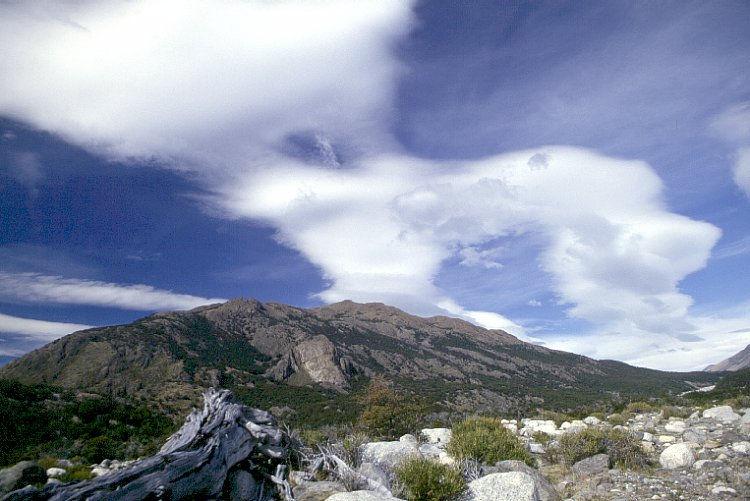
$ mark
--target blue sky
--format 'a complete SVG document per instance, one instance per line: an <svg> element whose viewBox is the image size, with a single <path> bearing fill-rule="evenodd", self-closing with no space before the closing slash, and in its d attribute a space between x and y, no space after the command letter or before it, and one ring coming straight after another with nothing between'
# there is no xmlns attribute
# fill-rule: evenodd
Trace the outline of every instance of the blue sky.
<svg viewBox="0 0 750 501"><path fill-rule="evenodd" d="M127 322L156 310L182 309L238 296L310 306L346 299L387 302L417 314L450 314L556 348L658 368L688 371L723 359L750 343L750 38L748 2L518 2L338 2L110 2L0 3L0 74L0 168L0 354L17 355L81 327Z"/></svg>

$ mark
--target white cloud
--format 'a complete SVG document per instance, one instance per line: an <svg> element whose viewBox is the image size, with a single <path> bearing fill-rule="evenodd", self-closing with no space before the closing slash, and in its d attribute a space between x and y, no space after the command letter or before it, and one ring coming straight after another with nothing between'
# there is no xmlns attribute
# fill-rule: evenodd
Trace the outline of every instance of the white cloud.
<svg viewBox="0 0 750 501"><path fill-rule="evenodd" d="M542 306L542 302L538 300L534 299L530 299L527 303L528 306L535 307L540 307Z"/></svg>
<svg viewBox="0 0 750 501"><path fill-rule="evenodd" d="M750 141L750 102L744 102L733 105L717 116L712 120L710 127L714 132L725 140L734 142L745 143Z"/></svg>
<svg viewBox="0 0 750 501"><path fill-rule="evenodd" d="M6 300L13 301L101 306L144 311L184 309L190 309L203 305L227 301L221 298L205 298L159 289L143 284L126 285L81 279L74 279L30 273L12 273L0 272L0 297Z"/></svg>
<svg viewBox="0 0 750 501"><path fill-rule="evenodd" d="M410 28L411 4L400 0L374 0L355 2L347 0L202 2L197 0L111 1L94 2L0 2L0 75L0 113L20 118L40 128L58 133L68 140L118 159L133 157L151 159L172 167L187 168L243 159L264 163L292 132L324 130L333 141L346 141L362 148L391 141L379 126L390 117L395 80L402 69L391 55L391 42Z"/></svg>
<svg viewBox="0 0 750 501"><path fill-rule="evenodd" d="M76 331L91 328L91 326L71 323L52 322L11 316L0 313L0 332L5 333L19 334L31 337L35 339L46 341L51 341L58 338Z"/></svg>
<svg viewBox="0 0 750 501"><path fill-rule="evenodd" d="M734 166L733 175L735 183L744 191L746 195L750 197L750 147L739 148Z"/></svg>

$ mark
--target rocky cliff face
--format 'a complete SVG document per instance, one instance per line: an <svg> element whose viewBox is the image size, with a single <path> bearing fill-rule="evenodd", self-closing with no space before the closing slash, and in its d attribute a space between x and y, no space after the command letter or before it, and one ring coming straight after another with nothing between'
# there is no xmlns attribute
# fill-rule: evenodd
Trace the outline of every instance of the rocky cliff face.
<svg viewBox="0 0 750 501"><path fill-rule="evenodd" d="M746 348L731 357L716 364L710 365L704 370L712 372L731 371L735 371L747 368L750 368L750 344Z"/></svg>
<svg viewBox="0 0 750 501"><path fill-rule="evenodd" d="M211 386L248 388L276 384L346 391L355 380L380 374L432 400L460 409L476 410L484 405L499 408L565 398L577 403L619 393L653 394L691 389L686 380L711 381L717 378L708 373L672 374L635 368L618 362L599 361L522 342L504 331L484 329L454 318L441 317L421 318L382 304L359 304L347 301L320 308L304 309L276 303L265 304L252 300L235 300L182 312L156 314L129 324L86 330L71 334L0 368L0 377L31 383L45 382L83 391L147 399L164 409L183 412L200 399L201 391Z"/></svg>

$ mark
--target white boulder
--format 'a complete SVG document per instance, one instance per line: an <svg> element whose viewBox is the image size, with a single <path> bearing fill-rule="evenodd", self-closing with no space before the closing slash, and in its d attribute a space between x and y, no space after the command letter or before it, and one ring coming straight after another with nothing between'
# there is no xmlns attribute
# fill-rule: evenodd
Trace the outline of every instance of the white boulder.
<svg viewBox="0 0 750 501"><path fill-rule="evenodd" d="M401 498L390 497L371 491L361 490L357 490L359 491L344 492L337 493L327 498L326 501L397 501Z"/></svg>
<svg viewBox="0 0 750 501"><path fill-rule="evenodd" d="M441 446L445 447L452 437L452 433L451 429L445 428L429 428L421 430L421 435L426 439L427 443Z"/></svg>
<svg viewBox="0 0 750 501"><path fill-rule="evenodd" d="M745 455L750 455L750 442L746 441L742 441L731 444L731 448L734 452Z"/></svg>
<svg viewBox="0 0 750 501"><path fill-rule="evenodd" d="M601 422L601 420L594 416L589 416L585 418L584 417L583 421L586 425L593 426L599 425Z"/></svg>
<svg viewBox="0 0 750 501"><path fill-rule="evenodd" d="M665 426L665 431L672 433L682 434L686 429L686 425L684 421L669 421Z"/></svg>
<svg viewBox="0 0 750 501"><path fill-rule="evenodd" d="M368 462L388 469L392 469L405 460L414 457L422 457L416 441L406 440L386 442L374 442L363 444L359 450L362 462Z"/></svg>
<svg viewBox="0 0 750 501"><path fill-rule="evenodd" d="M537 485L534 478L530 475L526 473L518 471L510 471L512 472L495 473L482 477L469 483L468 485L466 501L540 501L540 496Z"/></svg>
<svg viewBox="0 0 750 501"><path fill-rule="evenodd" d="M740 415L734 412L731 406L726 405L724 406L719 406L707 409L703 413L703 418L713 419L722 423L732 423L740 419Z"/></svg>
<svg viewBox="0 0 750 501"><path fill-rule="evenodd" d="M679 469L691 467L695 461L695 455L693 449L687 444L681 443L671 445L664 450L659 457L659 461L662 467L668 469Z"/></svg>

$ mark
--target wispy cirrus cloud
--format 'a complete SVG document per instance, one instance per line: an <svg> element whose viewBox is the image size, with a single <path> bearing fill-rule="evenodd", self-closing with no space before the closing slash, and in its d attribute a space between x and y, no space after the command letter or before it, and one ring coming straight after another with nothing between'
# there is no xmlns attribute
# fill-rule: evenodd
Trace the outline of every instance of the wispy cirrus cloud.
<svg viewBox="0 0 750 501"><path fill-rule="evenodd" d="M81 324L48 321L26 318L12 316L0 313L0 333L18 334L31 337L38 340L50 341L79 330L91 328L92 326Z"/></svg>
<svg viewBox="0 0 750 501"><path fill-rule="evenodd" d="M208 304L227 301L222 298L207 298L173 292L142 284L118 284L93 280L70 278L32 273L14 273L0 272L0 298L8 301L40 303L89 305L143 311L189 309Z"/></svg>

